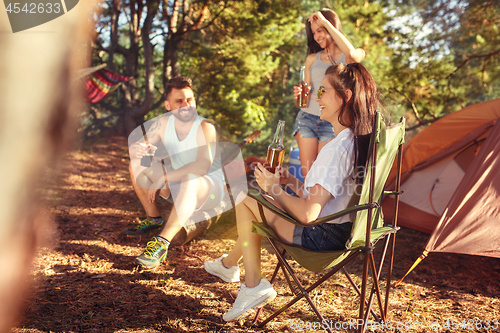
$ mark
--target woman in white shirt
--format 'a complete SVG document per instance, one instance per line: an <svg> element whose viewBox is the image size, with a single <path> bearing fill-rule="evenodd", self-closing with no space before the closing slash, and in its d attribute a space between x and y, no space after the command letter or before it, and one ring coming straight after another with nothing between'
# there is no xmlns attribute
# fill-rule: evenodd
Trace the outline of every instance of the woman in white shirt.
<svg viewBox="0 0 500 333"><path fill-rule="evenodd" d="M346 65L338 63L327 68L316 98L321 110L321 118L331 123L336 135L320 152L303 184L283 168L274 175L259 164L255 171L256 181L262 189L273 196L275 205L281 208L298 220L305 224L314 222L317 218L328 215L347 208L355 187L354 175L357 162L366 160L366 152L361 152L358 139L371 133L375 112L381 105L373 78L363 65L356 63ZM252 221L261 221L257 202L248 197L236 207L236 215L238 231L238 239L232 251L214 261L206 261L205 268L208 272L221 278L227 282L238 282L240 273L238 263L242 257L245 269L245 281L232 308L222 317L226 321L235 320L253 308L260 306L276 297L276 293L269 282L261 276L261 236L251 231ZM299 245L312 251L335 250L344 250L352 225L347 216L317 226L299 227L269 212L265 212L268 223L284 243ZM280 183L289 185L299 197L290 196L280 187Z"/></svg>

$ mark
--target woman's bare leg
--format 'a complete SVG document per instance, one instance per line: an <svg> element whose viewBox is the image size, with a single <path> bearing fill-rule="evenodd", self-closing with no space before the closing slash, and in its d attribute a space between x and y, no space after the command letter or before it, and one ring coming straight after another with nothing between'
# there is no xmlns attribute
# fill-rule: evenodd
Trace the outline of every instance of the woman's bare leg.
<svg viewBox="0 0 500 333"><path fill-rule="evenodd" d="M299 147L299 152L301 163L302 172L304 179L316 158L319 151L318 148L318 138L306 138L301 135L299 131L295 136Z"/></svg>
<svg viewBox="0 0 500 333"><path fill-rule="evenodd" d="M244 261L245 275L245 283L247 287L255 287L260 283L261 277L261 246L262 236L251 231L252 225L252 221L257 221L261 222L261 218L258 209L258 204L254 199L247 197L243 202L236 206L236 215L238 231L238 239L233 249L223 261L224 266L228 268L237 265L239 260L243 257ZM284 242L292 243L293 239L293 233L295 226L288 222L269 212L265 212L266 220L273 229Z"/></svg>

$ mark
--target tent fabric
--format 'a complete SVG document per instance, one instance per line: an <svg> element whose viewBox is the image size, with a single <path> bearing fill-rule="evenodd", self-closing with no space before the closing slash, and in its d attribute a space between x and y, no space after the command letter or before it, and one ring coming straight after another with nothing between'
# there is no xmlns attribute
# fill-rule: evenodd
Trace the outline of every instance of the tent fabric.
<svg viewBox="0 0 500 333"><path fill-rule="evenodd" d="M89 78L86 83L87 93L87 97L90 103L96 103L103 99L106 95L118 88L121 83L129 81L130 78L113 72L106 69L101 69L91 74Z"/></svg>
<svg viewBox="0 0 500 333"><path fill-rule="evenodd" d="M472 105L443 117L420 132L404 146L401 181L400 212L398 219L399 225L431 234L436 227L451 197L457 190L457 186L464 177L476 157L477 153L481 151L481 145L490 133L493 127L500 117L500 99L494 100ZM391 218L394 204L392 198L386 197L383 202L383 210L386 217ZM392 168L387 184L387 190L394 190L395 167Z"/></svg>
<svg viewBox="0 0 500 333"><path fill-rule="evenodd" d="M452 197L445 212L427 244L426 250L430 252L448 252L495 257L500 258L500 120L492 130Z"/></svg>
<svg viewBox="0 0 500 333"><path fill-rule="evenodd" d="M452 195L465 173L455 161L454 156L450 156L437 163L423 170L416 172L409 177L401 187L404 194L400 198L402 202L410 204L419 209L427 213L440 217L444 211L449 199ZM440 181L436 182L437 178Z"/></svg>
<svg viewBox="0 0 500 333"><path fill-rule="evenodd" d="M480 139L492 126L492 122L500 117L500 99L496 99L490 101L479 103L449 114L430 125L405 144L402 170L402 174L413 171L416 166L434 157L439 160L442 155L448 155L466 145L474 139ZM391 183L395 177L396 171L393 167L387 183ZM432 162L426 162L427 166Z"/></svg>

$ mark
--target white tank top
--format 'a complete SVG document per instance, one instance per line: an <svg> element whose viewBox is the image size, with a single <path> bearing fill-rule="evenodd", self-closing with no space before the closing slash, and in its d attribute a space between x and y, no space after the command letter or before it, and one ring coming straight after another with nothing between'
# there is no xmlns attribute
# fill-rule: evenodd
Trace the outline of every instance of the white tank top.
<svg viewBox="0 0 500 333"><path fill-rule="evenodd" d="M172 167L173 169L177 169L196 160L198 149L197 134L202 121L207 119L200 116L197 116L188 134L185 139L179 141L175 128L175 121L178 121L172 114L168 120L164 136L164 141L165 147L171 159ZM220 154L216 157L215 157L210 169L207 174L207 175L220 184L224 184L224 179L221 167ZM211 154L215 155L215 151ZM215 149L215 146L210 148Z"/></svg>

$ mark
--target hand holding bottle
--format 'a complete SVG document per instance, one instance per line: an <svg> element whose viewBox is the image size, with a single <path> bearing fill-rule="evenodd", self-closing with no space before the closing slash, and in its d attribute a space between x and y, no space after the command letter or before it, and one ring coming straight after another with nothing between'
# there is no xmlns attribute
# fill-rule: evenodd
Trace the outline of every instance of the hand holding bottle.
<svg viewBox="0 0 500 333"><path fill-rule="evenodd" d="M129 149L130 151L130 157L134 159L141 159L145 156L149 154L154 154L157 149L157 147L153 145L144 143L136 143L132 145L131 145Z"/></svg>
<svg viewBox="0 0 500 333"><path fill-rule="evenodd" d="M284 131L285 121L279 120L277 128L275 133L274 138L270 145L268 147L266 162L265 166L270 172L275 173L275 168L281 166L283 162L285 151L283 142L284 138Z"/></svg>
<svg viewBox="0 0 500 333"><path fill-rule="evenodd" d="M270 172L267 167L262 165L263 164L258 163L254 171L255 178L257 183L262 190L272 195L273 193L273 187L280 184L280 177L278 172L274 173Z"/></svg>
<svg viewBox="0 0 500 333"><path fill-rule="evenodd" d="M157 151L157 147L153 145L149 144L142 143L138 146L141 147L138 149L137 154L138 158L141 158L141 165L145 167L150 167L152 162L156 149Z"/></svg>
<svg viewBox="0 0 500 333"><path fill-rule="evenodd" d="M307 98L311 89L311 87L307 85L301 87L297 85L297 86L292 87L294 88L294 97L296 100L300 98L303 90L305 91L305 97Z"/></svg>
<svg viewBox="0 0 500 333"><path fill-rule="evenodd" d="M294 94L296 101L296 106L299 107L306 107L307 105L307 99L310 88L309 88L307 83L305 80L305 66L301 66L300 69L300 75L299 82L297 86L294 86Z"/></svg>

